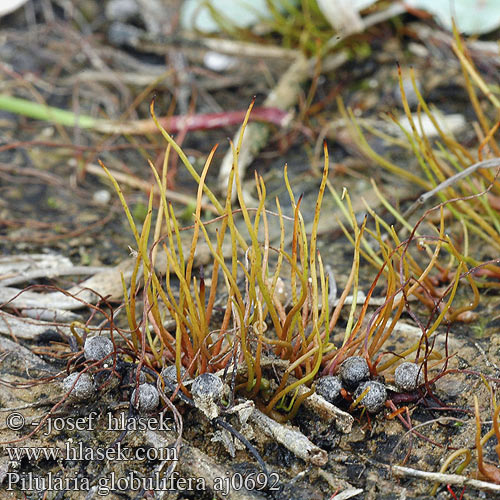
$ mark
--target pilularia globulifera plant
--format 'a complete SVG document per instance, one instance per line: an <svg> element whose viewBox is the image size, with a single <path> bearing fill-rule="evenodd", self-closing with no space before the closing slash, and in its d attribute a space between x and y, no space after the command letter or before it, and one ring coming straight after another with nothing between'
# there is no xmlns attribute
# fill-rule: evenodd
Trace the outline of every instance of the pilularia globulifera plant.
<svg viewBox="0 0 500 500"><path fill-rule="evenodd" d="M149 245L149 235L152 225L152 195L149 202L149 209L140 234L118 185L106 169L121 199L137 244L136 263L129 290L124 283L125 302L130 330L130 345L138 353L142 350L141 363L160 371L168 365L175 364L180 388L186 396L192 396L182 381L186 375L191 377L226 369L233 363L237 368L234 390L248 397L267 394L257 399L268 414L286 404L293 414L303 398L292 396L299 386L313 382L321 367L324 354L335 348L329 339L348 291L331 315L329 301L329 280L317 249L317 228L328 171L328 153L325 146L325 165L317 199L312 232L308 239L300 209L301 199L295 200L285 169L284 176L294 214L293 218L285 217L277 199L275 213L266 209L266 188L262 178L256 175L257 208L247 208L238 174L238 154L241 142L233 147L234 163L228 182L226 199L222 204L206 185L205 180L215 149L211 152L200 176L186 156L157 121L152 104L150 113L168 142L162 177L153 169L160 193L160 205L155 225L153 244ZM177 152L186 167L198 184L198 189L191 243L187 251L183 247L180 226L165 193L166 166L172 148ZM196 275L194 265L197 246L202 236L211 253L211 272L209 289L202 273ZM270 381L263 370L262 358L271 357L288 362L280 381ZM209 234L207 224L201 220L203 193L207 196L219 216L209 224L218 224L214 237ZM144 273L143 318L138 320L136 314L137 279L141 265ZM271 247L269 240L269 217L277 218L281 232L279 248ZM289 302L285 303L279 292L285 267L289 268L291 288ZM214 304L221 293L225 293L224 313L218 324L213 322ZM155 266L160 251L165 261L165 284ZM285 249L286 224L292 226L291 249ZM239 213L244 219L245 234L237 228L234 218ZM234 184L240 209L233 208L231 197ZM174 320L175 331L165 328L167 317ZM228 258L223 252L228 245L230 249ZM250 106L244 125L249 120ZM285 403L289 394L293 397Z"/></svg>
<svg viewBox="0 0 500 500"><path fill-rule="evenodd" d="M293 418L304 399L314 391L314 383L320 374L331 376L339 372L345 388L343 394L358 405L374 386L369 384L353 397L358 385L406 360L419 365L433 359L442 364L442 354L433 351L432 336L449 312L460 280L468 277L463 257L445 234L442 207L439 226L431 236L416 234L423 217L406 240L400 241L396 233L372 211L376 229L367 228L367 217L358 225L347 191L343 193L347 208L328 181L328 149L324 147L324 164L311 230L308 236L300 209L301 197L296 200L285 166L284 177L293 217L286 217L277 198L274 212L266 208L266 187L261 176L255 175L257 207L247 207L238 173L238 157L243 135L253 104L249 107L238 143L232 144L233 164L228 180L225 199L221 202L205 182L216 147L212 149L199 175L185 154L156 119L153 101L150 114L168 143L161 174L150 164L156 180L160 203L153 225L153 189L150 196L147 214L140 233L117 182L103 165L120 198L135 239L135 265L129 288L123 279L123 286L130 336L127 344L141 364L158 373L175 368L176 376L164 381L168 385L177 380L178 389L189 399L193 396L185 381L205 373L231 374L230 379L232 392L251 399L266 413L280 419ZM331 299L331 275L326 271L318 249L318 224L323 196L328 186L352 225L354 253L351 271L339 300ZM181 227L166 194L167 164L173 149L197 184L194 224L188 228ZM404 311L410 311L409 297L416 297L429 306L432 312L425 325L413 314L422 331L422 337L413 347L382 362L383 349ZM441 294L433 293L435 285L429 274L437 267L439 254L443 248L454 257L457 266L451 286ZM358 301L360 256L379 265L379 271L359 310ZM351 289L352 299L341 345L331 339ZM369 317L368 308L374 289L382 276L385 281L385 300ZM197 272L195 264L197 247L203 243L210 249L210 263ZM429 249L434 244L426 266L409 251L414 247ZM352 382L345 368L356 361L364 364L363 373ZM201 220L205 196L218 214L213 220ZM269 226L273 223L280 224L279 247L270 245ZM140 269L143 273L142 309L137 309ZM290 282L289 297L285 299L281 291L283 276ZM375 239L380 249L378 253L366 244L366 233ZM191 231L190 244L186 247L181 236L185 230ZM223 305L221 315L214 315L216 301L222 301ZM285 248L285 235L291 227L291 247ZM237 194L238 209L232 203L233 188ZM382 236L382 226L391 235L392 241ZM243 217L243 229L236 224L236 217ZM165 264L162 271L157 270L160 259Z"/></svg>
<svg viewBox="0 0 500 500"><path fill-rule="evenodd" d="M379 195L384 206L396 219L399 226L412 230L407 218L430 200L436 199L445 204L446 217L452 216L463 226L464 230L481 238L486 248L496 251L500 248L500 219L499 210L500 182L498 178L500 166L500 150L495 137L499 124L497 120L500 104L498 89L486 83L476 68L459 33L455 28L455 43L451 46L461 65L464 85L477 118L477 140L473 147L466 147L460 143L447 131L420 92L413 70L410 77L419 106L416 115L411 112L406 95L399 66L399 84L403 105L409 128L405 128L392 116L387 117L396 123L407 143L373 128L365 122L357 120L350 109L346 109L339 99L339 108L361 152L377 164L402 179L406 179L425 192L404 213L400 213ZM400 166L375 152L370 146L363 132L363 128L371 134L377 135L389 143L408 149L417 161L420 172ZM500 268L492 262L475 271L475 277L500 277ZM477 266L483 263L480 259L468 254L467 239L465 241L463 256L468 265ZM422 124L423 118L428 118L438 135L434 140L428 137ZM498 287L498 283L491 281L478 284L484 288ZM481 97L485 102L486 106L482 106Z"/></svg>

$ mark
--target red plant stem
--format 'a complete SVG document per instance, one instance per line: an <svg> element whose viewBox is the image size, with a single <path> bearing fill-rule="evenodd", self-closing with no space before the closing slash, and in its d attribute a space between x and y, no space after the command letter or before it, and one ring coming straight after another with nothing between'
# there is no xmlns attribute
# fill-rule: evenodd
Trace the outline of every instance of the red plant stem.
<svg viewBox="0 0 500 500"><path fill-rule="evenodd" d="M203 130L232 126L241 124L245 117L247 110L240 111L232 111L216 113L200 114L196 114L185 116L172 116L159 119L160 124L170 133L182 131ZM260 108L254 108L250 116L250 121L259 121L273 124L283 128L288 122L290 117L289 113L273 107L262 107ZM145 120L138 120L133 122L136 134L142 134L148 132L156 132L158 131L154 123L149 119Z"/></svg>
<svg viewBox="0 0 500 500"><path fill-rule="evenodd" d="M217 113L197 114L174 116L169 116L158 119L161 126L170 133L184 133L195 130L205 130L237 125L241 124L246 116L247 110L231 111ZM160 133L154 122L149 118L139 120L127 121L123 122L110 120L97 120L90 127L99 132L110 134L120 134L141 135L153 133ZM273 124L279 127L283 127L287 125L291 118L291 114L275 107L263 107L259 108L254 108L250 116L250 121L258 121ZM10 149L11 145L6 147L2 146L2 149Z"/></svg>
<svg viewBox="0 0 500 500"><path fill-rule="evenodd" d="M456 495L451 487L450 483L446 485L448 491L454 500L462 500L463 498L466 487L464 487L461 493L460 498L461 499L457 499Z"/></svg>

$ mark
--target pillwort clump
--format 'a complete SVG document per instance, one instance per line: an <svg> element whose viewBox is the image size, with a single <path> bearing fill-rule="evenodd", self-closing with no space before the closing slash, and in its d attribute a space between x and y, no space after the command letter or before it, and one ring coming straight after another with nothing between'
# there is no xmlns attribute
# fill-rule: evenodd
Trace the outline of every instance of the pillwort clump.
<svg viewBox="0 0 500 500"><path fill-rule="evenodd" d="M416 389L422 382L422 371L420 366L414 363L410 362L404 362L396 368L395 373L395 384L398 389L402 392L410 392Z"/></svg>
<svg viewBox="0 0 500 500"><path fill-rule="evenodd" d="M101 164L117 192L135 238L136 260L129 289L123 289L133 355L159 373L166 364L172 366L173 379L164 376L165 388L179 386L178 396L190 398L196 385L187 387L177 377L185 368L191 377L228 369L230 362L237 368L232 389L237 396L259 401L266 415L287 420L295 416L306 396L296 397L296 388L310 387L320 375L339 375L346 390L352 394L360 383L389 370L401 357L387 357L384 348L412 296L434 296L432 273L440 251L446 248L465 270L463 259L450 242L445 244L443 215L437 238L430 238L428 245L436 247L434 253L428 252L429 264L423 268L411 254L417 247L416 229L426 218L420 218L409 238L401 242L397 235L387 240L381 236L385 221L370 211L377 229L368 226L368 216L359 224L347 190L339 195L328 180L329 166L328 149L324 143L324 165L311 226L307 231L300 209L303 197L296 198L285 167L283 175L293 217L285 216L278 199L274 211L267 210L264 179L256 174L255 183L258 207L247 207L238 168L238 156L253 102L248 111L236 145L232 143L234 162L228 177L226 198L221 201L205 183L216 148L212 149L200 174L156 117L153 100L150 107L152 118L168 144L162 174L150 163L160 196L160 206L155 209L153 191L150 196L147 213L140 226L136 223L117 181L105 166ZM343 226L355 249L351 271L342 293L336 301L335 275L323 263L318 247L318 230L322 201L327 187L351 225L354 235ZM168 156L174 149L198 186L192 226L182 228L168 199L166 187ZM359 275L361 256L378 266L379 271L366 295L361 311L355 306L361 303ZM438 300L444 303L424 333L428 339L435 333L452 303L461 274L457 271L455 282ZM334 339L334 333L350 292L352 302L341 346ZM368 317L371 300L380 279L386 283L385 302ZM136 308L141 272L144 279L142 310L151 311L146 325ZM280 246L270 245L270 216L276 217L280 228ZM202 271L196 258L201 244L208 246L207 262ZM287 367L283 370L268 371L262 363L264 356ZM378 242L381 251L371 246L363 248L367 234ZM148 335L145 347L138 333L149 327L155 335ZM191 231L191 245L182 242L179 234L185 230ZM205 221L205 198L216 218ZM205 412L210 419L220 411L214 402ZM402 355L407 356L421 347L421 340ZM283 277L290 287L287 295L282 293ZM167 316L173 318L168 328L162 319ZM220 322L215 314L217 309L224 313ZM222 292L225 298L216 306ZM288 231L292 240L286 244ZM165 261L159 264L160 252Z"/></svg>
<svg viewBox="0 0 500 500"><path fill-rule="evenodd" d="M151 384L146 383L141 385L133 391L130 401L132 405L141 413L148 413L154 410L158 407L159 401L159 394L157 389ZM137 390L138 392L138 398L136 404L136 400Z"/></svg>
<svg viewBox="0 0 500 500"><path fill-rule="evenodd" d="M338 376L331 376L327 375L319 378L316 384L316 393L323 397L327 401L333 404L341 397L342 382Z"/></svg>
<svg viewBox="0 0 500 500"><path fill-rule="evenodd" d="M70 399L80 401L87 400L95 394L95 386L92 377L87 373L73 372L62 381L63 391L68 392L71 388L71 392L69 396ZM74 387L72 387L74 383Z"/></svg>
<svg viewBox="0 0 500 500"><path fill-rule="evenodd" d="M97 337L93 337L86 340L84 346L84 353L85 359L90 361L95 360L99 360L104 358L108 356L112 353L114 349L112 341L105 337L99 336Z"/></svg>

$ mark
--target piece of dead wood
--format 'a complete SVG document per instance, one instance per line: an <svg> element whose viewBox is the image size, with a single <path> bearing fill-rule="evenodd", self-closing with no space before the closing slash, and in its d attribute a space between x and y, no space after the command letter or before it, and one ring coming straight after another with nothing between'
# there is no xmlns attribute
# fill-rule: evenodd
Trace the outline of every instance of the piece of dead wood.
<svg viewBox="0 0 500 500"><path fill-rule="evenodd" d="M135 40L130 40L130 44L137 50L154 53L160 55L164 55L174 48L183 52L192 51L200 60L203 53L203 49L208 49L223 54L241 57L272 59L281 59L294 60L300 52L295 49L289 49L274 45L267 45L220 38L199 37L198 35L191 35L187 32L181 37L171 38L163 36L156 36L152 37L145 33Z"/></svg>
<svg viewBox="0 0 500 500"><path fill-rule="evenodd" d="M287 425L281 424L272 419L257 409L255 409L249 417L249 421L265 434L284 446L298 457L316 466L322 466L326 464L328 460L328 455L326 451L313 444L306 436L296 429Z"/></svg>
<svg viewBox="0 0 500 500"><path fill-rule="evenodd" d="M32 339L54 325L50 322L69 322L79 318L70 312L98 302L101 297L113 301L119 301L123 300L122 274L126 284L130 282L135 263L135 258L127 258L114 267L106 268L88 268L89 272L102 269L89 278L65 291L46 292L43 287L25 290L8 286L1 286L5 281L0 281L0 309L20 309L21 314L41 321L34 322L0 311L0 333L14 337L26 339ZM12 263L4 265L3 272L5 276L18 282L22 277L31 279L35 275L44 273L35 267L30 267L26 263L22 269L22 273L17 277L12 270ZM207 265L210 259L210 250L206 243L202 242L197 246L194 258L194 266L200 266ZM166 267L166 255L161 251L157 256L155 267L158 274L164 274ZM138 282L142 277L142 265L137 275ZM52 266L44 272L47 276L52 274ZM71 267L67 266L67 274L72 274ZM231 250L225 247L223 249L225 255ZM18 263L27 262L26 259L21 259ZM76 268L83 272L85 268ZM186 241L186 248L191 244ZM35 264L41 260L34 259ZM55 267L53 273L57 274Z"/></svg>
<svg viewBox="0 0 500 500"><path fill-rule="evenodd" d="M30 273L35 273L42 270L48 273L55 272L61 267L66 268L73 266L69 258L56 254L16 254L10 255L0 256L0 283L4 286L9 286L16 283L12 283L9 281L20 276L30 275Z"/></svg>
<svg viewBox="0 0 500 500"><path fill-rule="evenodd" d="M412 23L407 26L408 30L414 32L419 39L426 45L446 45L450 50L455 40L452 34L450 34L443 30L438 30L426 24L420 23ZM479 59L487 60L490 65L500 66L500 57L498 45L497 41L490 41L476 40L472 39L463 41L468 53L474 59L481 60ZM447 65L456 63L458 68L458 61L455 62L451 57L446 60Z"/></svg>
<svg viewBox="0 0 500 500"><path fill-rule="evenodd" d="M0 378L2 382L0 393L0 441L4 441L18 437L17 432L8 428L6 418L9 412L24 410L22 412L28 426L32 419L40 418L37 408L53 405L53 393L47 382L40 384L36 383L38 378L44 378L56 376L59 370L42 359L27 348L8 338L0 336Z"/></svg>
<svg viewBox="0 0 500 500"><path fill-rule="evenodd" d="M354 488L349 482L344 479L339 477L331 472L324 469L318 468L316 471L317 476L321 478L327 482L332 490L333 491L341 491L343 492L335 496L334 495L335 500L339 498L351 498L349 497L342 497L343 494L349 492L358 491L357 495L364 490Z"/></svg>
<svg viewBox="0 0 500 500"><path fill-rule="evenodd" d="M0 310L0 334L13 338L17 338L25 340L31 340L36 338L48 330L55 328L54 323L39 320L35 320L16 316ZM65 335L70 335L71 333L69 327L65 326L60 326L56 327Z"/></svg>
<svg viewBox="0 0 500 500"><path fill-rule="evenodd" d="M305 407L316 413L322 419L335 425L338 430L344 433L348 433L352 430L353 417L348 413L336 407L317 394L313 394L305 399L303 403ZM289 361L266 356L262 356L260 363L261 368L271 367L276 370L285 371L290 364ZM221 376L225 375L230 376L233 372L235 366L231 366L227 369L220 370L216 375ZM247 367L244 363L236 368L238 375L243 375L247 373ZM298 391L298 396L300 396L309 390L306 386L299 386ZM297 381L294 376L289 376L289 382L293 383Z"/></svg>
<svg viewBox="0 0 500 500"><path fill-rule="evenodd" d="M40 320L48 322L60 322L69 323L75 321L81 321L82 319L81 315L68 310L61 310L52 308L42 307L34 307L20 310L22 317L29 318L36 320Z"/></svg>
<svg viewBox="0 0 500 500"><path fill-rule="evenodd" d="M97 82L106 83L115 81L117 79L126 84L142 87L153 85L158 89L171 89L173 84L174 79L170 77L161 78L161 76L156 73L151 72L145 73L110 71L101 71L86 70L68 77L64 79L62 83L69 85L73 85L82 82ZM233 75L227 76L221 75L217 75L217 77L200 79L196 80L196 88L207 91L211 91L234 87L242 86L248 82L248 76L244 75Z"/></svg>
<svg viewBox="0 0 500 500"><path fill-rule="evenodd" d="M109 268L96 266L95 267L87 266L74 266L70 266L53 268L48 269L44 268L22 272L12 273L10 277L4 279L0 278L0 284L4 287L38 279L52 279L61 276L86 275L95 274L106 270Z"/></svg>
<svg viewBox="0 0 500 500"><path fill-rule="evenodd" d="M346 490L345 490L334 495L335 500L346 500L352 498L361 494L365 490L358 488L354 488Z"/></svg>
<svg viewBox="0 0 500 500"><path fill-rule="evenodd" d="M57 372L57 370L27 348L7 338L0 337L0 352L3 362L6 356L15 356L19 361L19 375L26 373L26 378L31 378L29 372L34 370L38 371L42 370L52 374L52 373Z"/></svg>
<svg viewBox="0 0 500 500"><path fill-rule="evenodd" d="M236 473L216 463L207 455L194 446L185 444L181 449L180 458L178 464L178 469L186 477L201 477L205 479L208 487L214 494L216 498L232 500L254 500L267 498L264 494L254 490L250 490L243 488L239 490L230 489L227 495L220 491L215 491L215 485L220 482L220 478L229 478Z"/></svg>
<svg viewBox="0 0 500 500"><path fill-rule="evenodd" d="M10 287L0 287L0 305L21 309L34 309L41 308L65 310L72 310L85 307L86 303L94 303L101 296L116 300L122 297L123 293L121 282L121 274L123 273L126 282L130 279L133 269L133 259L127 259L115 267L107 269L98 273L79 284L70 288L66 293L61 292L39 293L29 289L25 291Z"/></svg>
<svg viewBox="0 0 500 500"><path fill-rule="evenodd" d="M121 184L125 184L134 188L140 189L148 193L149 193L152 188L155 194L159 194L159 189L157 185L134 176L112 169L108 169L117 182ZM194 197L172 190L166 189L165 193L168 199L187 205L192 205L196 203L196 199ZM101 166L94 164L87 164L86 171L90 173L107 179L107 175ZM217 210L209 203L202 203L202 209L213 213L218 214ZM71 162L71 166L77 167L77 163Z"/></svg>
<svg viewBox="0 0 500 500"><path fill-rule="evenodd" d="M80 317L69 311L83 308L90 304L94 304L102 297L114 300L120 300L123 295L121 280L122 274L126 282L130 280L134 265L134 259L126 259L117 266L100 271L80 284L70 288L67 292L58 291L46 293L33 290L23 290L11 287L0 287L0 307L4 309L15 309L20 310L22 315L38 320L31 321L0 310L0 333L14 338L33 339L48 329L54 327L54 322L71 322ZM58 324L64 334L70 333L69 328Z"/></svg>
<svg viewBox="0 0 500 500"><path fill-rule="evenodd" d="M336 429L343 433L347 434L351 432L354 419L350 414L338 408L324 399L323 397L315 393L313 393L303 401L304 406L315 412L323 420L335 423ZM298 389L298 398L300 396L309 390L307 387L301 386Z"/></svg>
<svg viewBox="0 0 500 500"><path fill-rule="evenodd" d="M296 58L298 54L297 49L289 49L277 46L269 45L264 45L255 43L238 41L226 39L204 38L196 38L196 40L203 44L206 47L214 51L228 55L240 56L255 58L266 58L287 59L292 60Z"/></svg>
<svg viewBox="0 0 500 500"><path fill-rule="evenodd" d="M500 493L500 485L484 481L469 478L465 476L454 474L435 473L401 466L393 465L395 466L388 466L394 475L401 477L406 477L408 476L423 479L427 482L438 482L442 484L469 487L492 492Z"/></svg>

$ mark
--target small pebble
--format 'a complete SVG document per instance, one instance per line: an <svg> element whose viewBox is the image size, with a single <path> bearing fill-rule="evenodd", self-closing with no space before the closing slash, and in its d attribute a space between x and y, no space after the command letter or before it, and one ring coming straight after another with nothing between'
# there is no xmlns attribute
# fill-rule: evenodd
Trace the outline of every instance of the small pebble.
<svg viewBox="0 0 500 500"><path fill-rule="evenodd" d="M204 65L210 70L218 72L222 72L236 66L237 62L236 58L212 51L207 51L203 58Z"/></svg>
<svg viewBox="0 0 500 500"><path fill-rule="evenodd" d="M76 378L79 378L69 395L70 399L81 401L90 399L95 393L95 387L92 378L88 373L83 373L75 372L67 376L63 381L63 390L66 392L70 390L74 383Z"/></svg>
<svg viewBox="0 0 500 500"><path fill-rule="evenodd" d="M348 388L352 390L358 386L363 381L368 379L370 375L369 368L365 358L358 356L351 356L353 357L346 358L339 368L339 376L346 386Z"/></svg>
<svg viewBox="0 0 500 500"><path fill-rule="evenodd" d="M405 94L409 107L413 109L416 108L419 102L417 94L414 89L413 84L410 78L403 78L403 87ZM394 90L394 96L396 101L396 105L403 107L401 90L398 82ZM421 83L417 80L416 86L419 93L422 93L422 88Z"/></svg>
<svg viewBox="0 0 500 500"><path fill-rule="evenodd" d="M102 189L103 190L99 190L95 191L92 197L94 202L95 202L101 205L106 205L110 202L111 198L111 194L108 190Z"/></svg>
<svg viewBox="0 0 500 500"><path fill-rule="evenodd" d="M398 389L402 392L410 392L414 390L421 384L422 380L422 371L420 366L414 363L410 362L404 362L398 366L395 371L395 384Z"/></svg>
<svg viewBox="0 0 500 500"><path fill-rule="evenodd" d="M138 16L139 14L139 6L135 0L109 0L106 5L105 12L106 18L110 21L116 21L125 22Z"/></svg>
<svg viewBox="0 0 500 500"><path fill-rule="evenodd" d="M224 392L224 386L222 380L215 375L208 373L200 375L194 379L191 389L191 393L196 407L199 409L211 420L219 415L220 411L219 404Z"/></svg>
<svg viewBox="0 0 500 500"><path fill-rule="evenodd" d="M111 23L108 29L108 39L111 44L118 46L133 46L137 44L144 31L132 25L127 24L120 22L116 21Z"/></svg>
<svg viewBox="0 0 500 500"><path fill-rule="evenodd" d="M132 405L135 405L135 401L137 390L139 391L138 401L136 406L134 406L139 412L144 413L148 413L156 409L159 403L159 394L157 389L153 385L145 383L146 384L142 384L132 392L131 401Z"/></svg>
<svg viewBox="0 0 500 500"><path fill-rule="evenodd" d="M333 404L340 396L340 392L342 388L342 384L340 378L337 376L325 376L320 378L319 378L316 384L316 393L323 397L327 401Z"/></svg>
<svg viewBox="0 0 500 500"><path fill-rule="evenodd" d="M290 296L291 284L287 283L279 276L276 282L276 286L274 292L274 297L284 306L289 304L291 298Z"/></svg>
<svg viewBox="0 0 500 500"><path fill-rule="evenodd" d="M387 392L386 388L382 383L374 381L368 381L361 384L355 391L353 398L355 401L369 386L369 390L360 403L360 404L364 406L369 413L377 413L381 409L382 409L387 398Z"/></svg>
<svg viewBox="0 0 500 500"><path fill-rule="evenodd" d="M114 349L113 344L110 339L100 336L98 337L93 337L85 341L84 348L84 355L87 360L99 360L104 358L112 353Z"/></svg>

